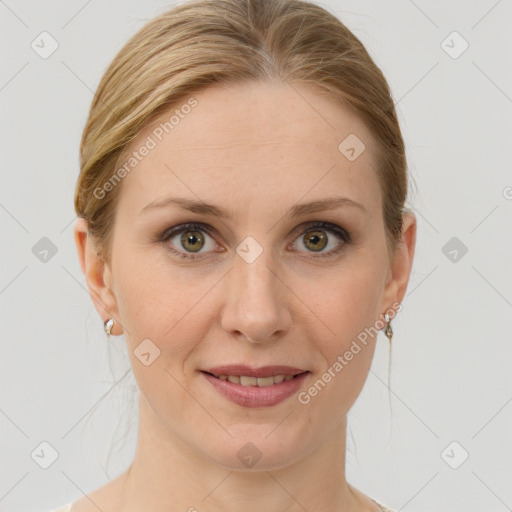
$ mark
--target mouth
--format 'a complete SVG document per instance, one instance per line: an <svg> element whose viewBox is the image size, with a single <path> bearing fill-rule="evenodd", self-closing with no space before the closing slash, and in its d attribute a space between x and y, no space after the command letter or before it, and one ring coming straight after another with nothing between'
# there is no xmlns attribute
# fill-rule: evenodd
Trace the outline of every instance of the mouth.
<svg viewBox="0 0 512 512"><path fill-rule="evenodd" d="M295 374L281 374L265 377L257 377L246 375L238 375L216 374L208 372L202 372L208 374L217 379L230 382L234 384L238 384L243 386L264 387L280 384L283 382L287 382L292 380L303 373L310 373L308 371Z"/></svg>
<svg viewBox="0 0 512 512"><path fill-rule="evenodd" d="M291 397L299 391L310 372L295 368L280 366L267 367L256 369L251 369L245 366L227 366L206 370L201 370L200 372L213 389L226 399L240 406L248 408L258 408L272 407Z"/></svg>

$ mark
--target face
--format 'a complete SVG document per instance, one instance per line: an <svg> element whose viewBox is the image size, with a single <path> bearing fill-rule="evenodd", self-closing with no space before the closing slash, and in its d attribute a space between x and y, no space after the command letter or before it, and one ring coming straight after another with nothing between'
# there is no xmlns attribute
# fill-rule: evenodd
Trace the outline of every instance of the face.
<svg viewBox="0 0 512 512"><path fill-rule="evenodd" d="M257 468L281 468L315 451L327 439L338 434L367 377L377 338L361 332L381 325L380 316L403 298L409 274L413 239L394 261L388 252L382 213L382 194L377 176L374 141L361 119L331 98L305 86L251 84L210 88L193 95L197 103L167 134L157 130L160 123L169 119L176 107L142 132L129 148L131 153L152 140L156 143L122 181L112 243L112 259L104 271L105 287L98 293L111 315L120 321L129 348L133 370L145 405L141 408L164 443L180 444L191 453L230 468L244 468L244 455L263 454ZM217 378L206 373L258 376L250 371L272 366L286 366L260 373L259 388L253 379ZM355 154L340 143L353 133L366 147L355 145ZM272 384L267 376L297 374L293 379ZM318 202L337 199L329 208ZM214 370L227 365L248 367ZM300 206L314 202L317 208Z"/></svg>

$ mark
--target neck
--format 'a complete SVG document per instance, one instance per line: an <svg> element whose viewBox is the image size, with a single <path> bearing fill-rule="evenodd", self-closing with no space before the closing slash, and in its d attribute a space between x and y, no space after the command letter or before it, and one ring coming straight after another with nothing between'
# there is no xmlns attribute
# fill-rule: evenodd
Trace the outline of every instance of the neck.
<svg viewBox="0 0 512 512"><path fill-rule="evenodd" d="M155 512L169 512L178 511L201 512L205 510L212 512L259 512L263 510L270 512L314 510L320 512L368 510L361 507L361 494L347 483L345 477L346 419L318 449L305 457L281 468L262 470L231 470L202 455L165 430L145 400L141 397L138 440L136 451L131 467L121 476L121 510L151 510Z"/></svg>

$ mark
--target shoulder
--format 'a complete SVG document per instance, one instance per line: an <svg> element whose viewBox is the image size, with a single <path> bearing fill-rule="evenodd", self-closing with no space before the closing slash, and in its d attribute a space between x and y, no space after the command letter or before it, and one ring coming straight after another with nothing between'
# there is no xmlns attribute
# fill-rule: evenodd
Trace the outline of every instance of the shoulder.
<svg viewBox="0 0 512 512"><path fill-rule="evenodd" d="M69 503L59 508L53 510L48 512L71 512L71 507L72 503Z"/></svg>
<svg viewBox="0 0 512 512"><path fill-rule="evenodd" d="M381 504L375 500L371 498L369 498L381 508L383 512L395 512Z"/></svg>

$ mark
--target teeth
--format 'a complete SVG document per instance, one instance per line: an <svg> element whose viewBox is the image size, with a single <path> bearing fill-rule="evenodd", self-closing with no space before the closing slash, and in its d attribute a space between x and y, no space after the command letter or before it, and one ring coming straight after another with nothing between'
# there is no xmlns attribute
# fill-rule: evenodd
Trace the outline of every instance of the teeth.
<svg viewBox="0 0 512 512"><path fill-rule="evenodd" d="M270 376L272 377L261 378L257 378L257 386L260 387L270 386L274 384L274 377Z"/></svg>
<svg viewBox="0 0 512 512"><path fill-rule="evenodd" d="M242 376L222 375L218 376L216 375L219 379L233 383L240 384L244 386L250 386L265 387L291 380L295 377L292 375L277 375L272 377L259 378L247 376Z"/></svg>
<svg viewBox="0 0 512 512"><path fill-rule="evenodd" d="M240 379L240 384L244 386L256 386L258 385L258 381L259 379L254 377L240 376L239 381Z"/></svg>

